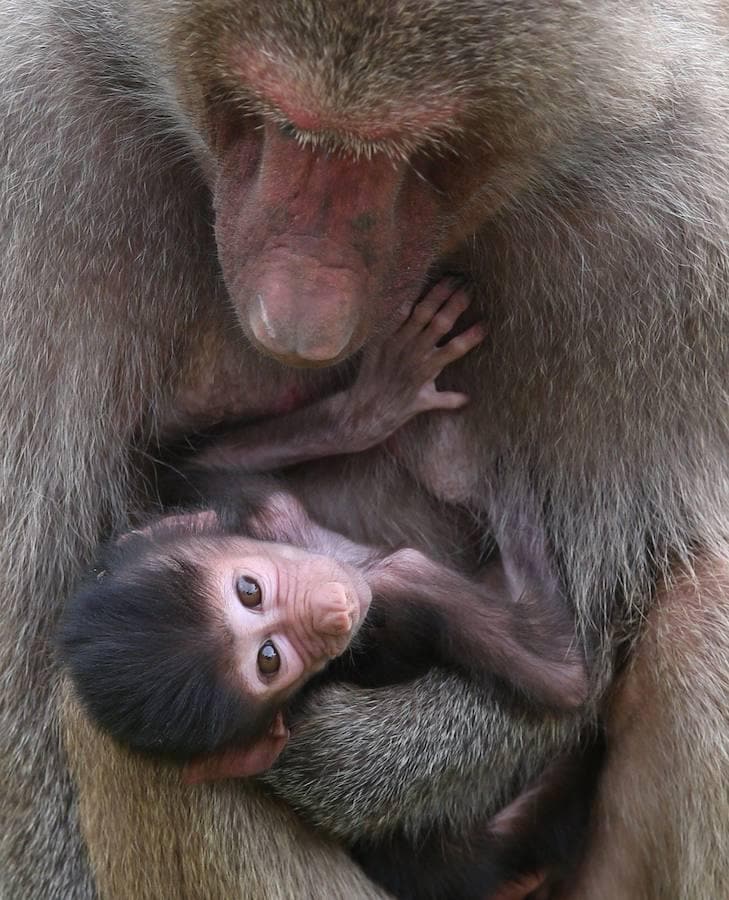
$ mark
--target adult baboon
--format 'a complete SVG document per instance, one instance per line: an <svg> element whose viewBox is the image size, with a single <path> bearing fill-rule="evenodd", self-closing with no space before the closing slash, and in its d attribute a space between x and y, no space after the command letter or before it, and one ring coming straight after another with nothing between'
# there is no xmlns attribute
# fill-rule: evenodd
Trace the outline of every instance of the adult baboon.
<svg viewBox="0 0 729 900"><path fill-rule="evenodd" d="M24 0L7 0L0 9L2 104L2 340L0 412L4 448L0 500L3 527L0 876L4 897L85 897L93 893L77 815L98 889L110 897L376 897L378 892L334 844L302 826L284 806L249 784L180 787L176 774L113 750L65 704L72 788L58 740L58 685L47 642L60 603L101 532L126 522L145 490L138 450L219 421L274 414L334 389L349 372L347 359L375 333L392 329L429 281L445 270L465 274L475 286L474 314L488 320L489 344L454 367L444 382L468 390L473 403L455 419L437 417L407 426L394 450L330 472L342 482L340 515L366 497L362 536L413 529L426 492L460 502L483 534L502 544L525 522L538 523L552 549L554 572L535 572L537 583L559 578L593 654L594 705L581 717L546 721L439 674L378 694L333 689L319 698L270 781L281 795L335 836L464 820L497 809L602 710L611 715L605 696L620 640L635 637L643 614L648 627L614 700L614 739L595 846L586 863L587 895L708 899L727 893L727 659L727 425L729 224L726 15L710 3L462 0ZM682 575L650 604L658 576ZM636 714L636 695L651 715ZM691 581L696 553L705 558Z"/></svg>

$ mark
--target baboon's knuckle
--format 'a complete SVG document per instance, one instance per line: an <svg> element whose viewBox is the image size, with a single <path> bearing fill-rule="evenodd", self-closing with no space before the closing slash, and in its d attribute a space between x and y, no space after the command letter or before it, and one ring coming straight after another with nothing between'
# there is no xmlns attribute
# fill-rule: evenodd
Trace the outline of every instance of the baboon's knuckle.
<svg viewBox="0 0 729 900"><path fill-rule="evenodd" d="M452 326L455 319L454 315L447 311L444 311L437 314L433 319L433 326L440 332L446 333Z"/></svg>
<svg viewBox="0 0 729 900"><path fill-rule="evenodd" d="M416 307L413 313L412 318L415 323L421 325L425 325L432 320L434 309L432 304L423 303Z"/></svg>
<svg viewBox="0 0 729 900"><path fill-rule="evenodd" d="M470 345L468 340L463 335L459 335L450 341L447 346L448 355L452 358L462 355L468 351Z"/></svg>

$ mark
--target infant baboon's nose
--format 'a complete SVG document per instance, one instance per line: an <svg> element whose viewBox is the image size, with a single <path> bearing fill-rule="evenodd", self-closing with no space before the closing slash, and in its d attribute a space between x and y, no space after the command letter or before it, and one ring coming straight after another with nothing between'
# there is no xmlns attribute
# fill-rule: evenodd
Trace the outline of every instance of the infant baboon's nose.
<svg viewBox="0 0 729 900"><path fill-rule="evenodd" d="M331 611L326 613L321 622L321 632L326 635L339 636L348 634L352 626L352 620L350 615L344 611Z"/></svg>
<svg viewBox="0 0 729 900"><path fill-rule="evenodd" d="M325 595L321 596L316 608L315 627L320 634L334 636L346 636L351 632L353 625L353 619L352 604L343 585L336 583L329 583L323 589Z"/></svg>

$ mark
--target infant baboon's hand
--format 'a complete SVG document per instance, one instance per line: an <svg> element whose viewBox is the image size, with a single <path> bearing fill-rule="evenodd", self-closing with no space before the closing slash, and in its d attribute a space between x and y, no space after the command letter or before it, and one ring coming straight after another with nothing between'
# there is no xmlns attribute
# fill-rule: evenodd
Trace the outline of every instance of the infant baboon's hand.
<svg viewBox="0 0 729 900"><path fill-rule="evenodd" d="M483 324L475 324L443 345L437 344L453 327L470 302L466 291L447 279L436 285L414 308L410 316L393 335L365 352L357 379L347 394L347 411L343 421L349 446L370 447L382 442L413 417L428 410L455 410L465 405L469 398L463 393L436 390L435 380L447 365L462 357L479 344L485 336Z"/></svg>

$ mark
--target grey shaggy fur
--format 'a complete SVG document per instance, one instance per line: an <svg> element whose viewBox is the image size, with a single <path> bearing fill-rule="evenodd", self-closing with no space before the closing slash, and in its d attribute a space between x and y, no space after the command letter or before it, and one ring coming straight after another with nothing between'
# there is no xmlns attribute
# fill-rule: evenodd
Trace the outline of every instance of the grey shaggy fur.
<svg viewBox="0 0 729 900"><path fill-rule="evenodd" d="M723 6L709 2L521 2L350 0L243 3L182 0L7 0L0 8L0 275L2 338L0 362L0 525L2 537L0 676L0 894L3 900L89 898L95 895L130 898L380 897L335 846L302 826L285 808L250 784L182 789L172 773L128 756L89 729L70 698L61 701L50 641L57 610L102 532L127 523L145 493L137 449L192 425L246 410L245 396L271 396L292 382L322 390L337 373L288 374L248 350L230 310L217 268L207 184L216 164L198 129L200 73L226 70L207 34L234 33L281 58L329 104L367 120L390 98L462 103L464 118L443 131L415 124L386 149L349 138L353 153L406 155L416 146L467 160L493 150L495 162L467 197L484 222L444 264L470 274L490 341L449 373L473 395L455 445L443 416L416 422L403 434L399 457L434 493L457 495L498 538L540 509L585 637L596 646L595 701L580 720L538 723L513 716L457 680L435 673L412 688L370 693L332 689L322 699L268 781L306 817L342 836L403 821L414 831L431 816L461 819L506 800L505 784L521 782L591 723L611 676L615 635L634 639L650 607L656 572L692 568L694 551L729 556L729 304L729 32ZM715 651L729 630L728 602L719 591L680 652L685 627L637 648L646 684L671 685L659 695L666 711L650 745L657 766L672 770L660 811L647 815L661 782L645 771L645 809L620 808L633 870L649 873L629 897L711 900L728 892L729 654ZM350 490L366 492L373 531L398 505L388 486L398 470L384 457L349 473ZM205 379L230 386L218 410L194 408ZM446 441L456 472L446 482L430 461ZM280 117L259 98L245 95L240 107ZM299 133L303 145L335 137Z"/></svg>

